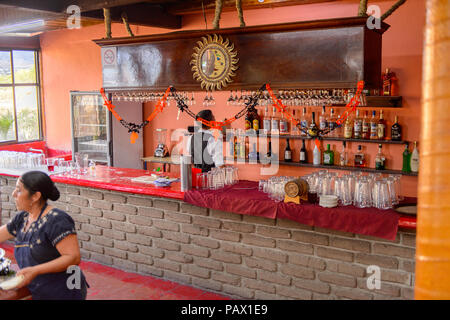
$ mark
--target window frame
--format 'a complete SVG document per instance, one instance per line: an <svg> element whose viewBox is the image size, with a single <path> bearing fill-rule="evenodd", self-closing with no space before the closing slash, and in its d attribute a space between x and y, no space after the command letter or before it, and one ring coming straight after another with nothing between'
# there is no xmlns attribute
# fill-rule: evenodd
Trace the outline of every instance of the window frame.
<svg viewBox="0 0 450 320"><path fill-rule="evenodd" d="M11 87L13 91L12 90L14 112L15 140L0 141L0 146L22 144L43 141L42 109L41 88L40 56L40 49L33 48L7 47L0 47L0 51L6 52L10 51L11 74L12 80L12 84L0 84L0 88L7 88ZM39 139L19 141L18 138L17 113L16 103L15 88L23 86L32 86L30 85L36 86L37 90L36 95L38 116L39 134ZM32 83L15 83L14 70L13 51L30 51L34 52L35 58L36 82Z"/></svg>

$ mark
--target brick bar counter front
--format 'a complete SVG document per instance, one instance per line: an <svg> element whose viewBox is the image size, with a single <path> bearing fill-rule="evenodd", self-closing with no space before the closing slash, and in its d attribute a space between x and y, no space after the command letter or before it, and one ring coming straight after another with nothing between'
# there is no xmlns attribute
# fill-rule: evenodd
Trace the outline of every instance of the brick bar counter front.
<svg viewBox="0 0 450 320"><path fill-rule="evenodd" d="M400 228L394 241L368 236L303 225L290 220L274 219L245 215L199 207L184 202L180 191L158 193L158 188L150 187L133 188L129 179L122 189L106 183L101 186L80 183L70 177L52 176L61 193L60 199L51 204L69 213L75 221L83 260L89 260L124 270L158 277L227 295L233 298L244 299L413 299L415 260L415 230ZM17 180L15 176L0 175L1 187L1 224L5 224L17 213L12 195ZM135 176L144 174L144 170L133 170ZM121 173L127 173L132 170L122 169ZM120 184L117 179L113 179L116 186Z"/></svg>

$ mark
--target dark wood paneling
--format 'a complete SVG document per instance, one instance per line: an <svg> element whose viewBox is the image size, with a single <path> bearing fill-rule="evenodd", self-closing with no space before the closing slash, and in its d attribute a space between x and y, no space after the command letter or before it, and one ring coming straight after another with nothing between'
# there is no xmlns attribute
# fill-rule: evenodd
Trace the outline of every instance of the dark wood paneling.
<svg viewBox="0 0 450 320"><path fill-rule="evenodd" d="M210 30L209 34L216 33L228 38L234 45L238 53L239 67L233 81L226 89L240 88L251 89L259 88L263 83L268 83L275 88L342 88L355 87L358 80L365 80L367 88L378 88L381 75L381 49L382 31L368 30L365 26L365 19L357 18L346 18L278 25L224 29L214 32ZM207 32L202 30L177 32L160 35L125 38L95 40L100 46L117 46L118 62L117 67L103 67L104 87L109 90L120 89L143 89L162 90L172 85L181 90L193 90L200 89L200 84L193 79L189 63L195 45Z"/></svg>

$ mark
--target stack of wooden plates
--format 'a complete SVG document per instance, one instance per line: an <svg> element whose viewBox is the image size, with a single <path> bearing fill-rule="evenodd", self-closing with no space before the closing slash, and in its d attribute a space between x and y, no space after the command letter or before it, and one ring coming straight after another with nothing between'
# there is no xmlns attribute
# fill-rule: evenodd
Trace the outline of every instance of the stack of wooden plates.
<svg viewBox="0 0 450 320"><path fill-rule="evenodd" d="M320 195L319 205L323 207L332 208L337 206L338 204L338 197L333 195L322 195L321 197Z"/></svg>

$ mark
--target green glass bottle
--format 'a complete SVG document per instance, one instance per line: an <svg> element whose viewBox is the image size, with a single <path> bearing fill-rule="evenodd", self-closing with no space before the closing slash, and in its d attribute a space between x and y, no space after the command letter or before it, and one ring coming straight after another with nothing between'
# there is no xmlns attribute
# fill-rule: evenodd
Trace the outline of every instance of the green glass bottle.
<svg viewBox="0 0 450 320"><path fill-rule="evenodd" d="M402 171L407 173L411 172L411 153L409 150L409 143L406 143L405 145L405 149L403 153L403 162Z"/></svg>
<svg viewBox="0 0 450 320"><path fill-rule="evenodd" d="M323 164L326 165L334 165L334 153L330 148L330 144L327 144L327 149L323 154Z"/></svg>

